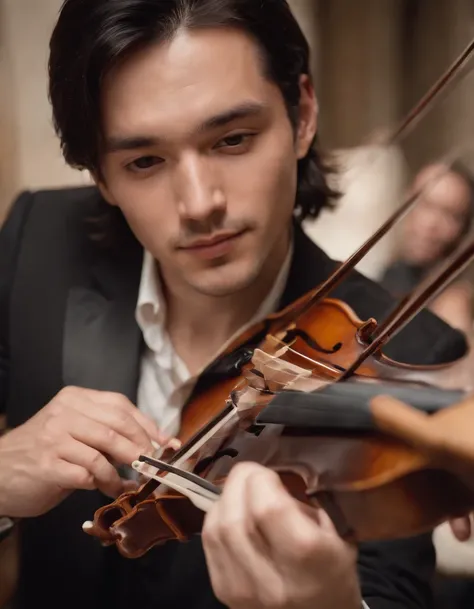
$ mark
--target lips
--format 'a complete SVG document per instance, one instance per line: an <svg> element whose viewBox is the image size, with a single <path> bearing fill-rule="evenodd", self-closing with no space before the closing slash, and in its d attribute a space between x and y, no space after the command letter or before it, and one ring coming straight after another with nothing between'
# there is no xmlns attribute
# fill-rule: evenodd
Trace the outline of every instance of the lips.
<svg viewBox="0 0 474 609"><path fill-rule="evenodd" d="M194 241L193 243L185 248L184 249L192 250L195 249L202 249L211 247L237 237L243 233L223 233L214 237L210 239L203 239Z"/></svg>
<svg viewBox="0 0 474 609"><path fill-rule="evenodd" d="M230 253L239 239L245 232L245 231L238 233L222 233L210 239L203 239L197 240L182 250L203 260L213 260L223 258Z"/></svg>

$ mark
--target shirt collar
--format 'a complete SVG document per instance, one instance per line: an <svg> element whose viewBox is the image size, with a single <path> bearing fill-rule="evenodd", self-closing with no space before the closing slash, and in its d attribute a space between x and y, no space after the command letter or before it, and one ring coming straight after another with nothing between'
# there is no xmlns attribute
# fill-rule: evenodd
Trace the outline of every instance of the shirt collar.
<svg viewBox="0 0 474 609"><path fill-rule="evenodd" d="M166 303L164 298L155 260L149 252L145 251L143 260L137 305L135 313L137 322L142 331L152 324L164 324L166 313Z"/></svg>

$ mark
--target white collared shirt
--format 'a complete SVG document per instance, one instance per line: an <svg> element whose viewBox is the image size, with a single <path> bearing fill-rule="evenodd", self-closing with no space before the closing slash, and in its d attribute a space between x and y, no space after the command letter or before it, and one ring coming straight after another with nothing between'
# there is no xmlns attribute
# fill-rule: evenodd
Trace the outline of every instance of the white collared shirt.
<svg viewBox="0 0 474 609"><path fill-rule="evenodd" d="M138 393L138 408L155 421L162 430L172 436L176 435L180 426L182 408L191 394L200 374L191 376L185 364L175 351L166 330L166 306L155 261L149 252L145 252L135 316L144 338L145 350L142 357ZM245 328L263 319L276 310L287 281L292 255L292 246L272 288L254 316L245 327L240 329L235 336L241 334Z"/></svg>

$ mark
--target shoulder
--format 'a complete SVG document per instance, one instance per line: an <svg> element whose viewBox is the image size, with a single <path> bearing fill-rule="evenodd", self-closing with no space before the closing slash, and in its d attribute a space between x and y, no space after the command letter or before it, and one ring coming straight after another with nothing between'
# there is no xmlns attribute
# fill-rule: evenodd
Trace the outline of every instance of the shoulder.
<svg viewBox="0 0 474 609"><path fill-rule="evenodd" d="M92 210L96 206L100 196L98 189L92 186L86 187L47 189L35 191L26 191L20 194L12 204L9 215L21 213L27 207L32 211L43 211L57 215L64 214L69 214L74 211L81 212Z"/></svg>
<svg viewBox="0 0 474 609"><path fill-rule="evenodd" d="M85 251L87 233L85 220L98 204L100 197L97 189L89 187L79 188L57 189L34 191L24 191L14 200L8 210L0 231L0 313L3 313L3 303L7 302L21 260L26 252L28 260L34 260L39 267L47 252L59 264L64 258L64 251Z"/></svg>
<svg viewBox="0 0 474 609"><path fill-rule="evenodd" d="M14 199L7 212L0 234L2 240L18 240L26 226L40 223L46 226L50 223L55 224L59 219L85 217L97 207L101 198L98 190L94 187L78 187L32 191L25 191L21 193Z"/></svg>

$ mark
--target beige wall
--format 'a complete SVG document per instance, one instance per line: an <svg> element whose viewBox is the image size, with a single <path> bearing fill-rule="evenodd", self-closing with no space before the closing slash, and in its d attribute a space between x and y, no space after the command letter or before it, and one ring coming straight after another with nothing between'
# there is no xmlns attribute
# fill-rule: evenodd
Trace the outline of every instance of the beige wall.
<svg viewBox="0 0 474 609"><path fill-rule="evenodd" d="M1 221L3 203L13 196L15 186L18 181L18 165L16 157L17 151L15 125L15 116L16 116L12 91L12 67L10 59L10 49L7 48L6 39L6 22L4 16L4 7L0 2L0 219Z"/></svg>
<svg viewBox="0 0 474 609"><path fill-rule="evenodd" d="M47 64L48 42L61 0L0 0L1 16L0 76L2 85L0 89L0 108L6 108L8 119L0 124L1 141L0 156L0 174L3 178L4 188L0 192L0 213L10 201L13 194L24 188L37 188L82 183L87 179L82 174L67 167L63 161L51 122L51 115L47 92Z"/></svg>

